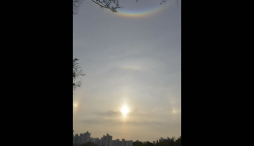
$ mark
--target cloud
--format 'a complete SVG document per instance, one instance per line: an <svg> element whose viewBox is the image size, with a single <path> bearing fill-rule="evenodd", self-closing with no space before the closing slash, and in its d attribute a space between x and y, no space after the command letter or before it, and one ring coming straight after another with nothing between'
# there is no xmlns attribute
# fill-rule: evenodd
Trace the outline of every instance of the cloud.
<svg viewBox="0 0 254 146"><path fill-rule="evenodd" d="M119 68L126 70L140 71L141 71L141 68L137 67L129 66L124 66Z"/></svg>
<svg viewBox="0 0 254 146"><path fill-rule="evenodd" d="M109 110L110 111L106 111L94 112L95 115L102 116L116 116L120 114L120 112Z"/></svg>
<svg viewBox="0 0 254 146"><path fill-rule="evenodd" d="M126 122L127 124L134 125L160 125L163 123L159 121L150 120L152 121L148 120L142 120L140 121L132 121Z"/></svg>
<svg viewBox="0 0 254 146"><path fill-rule="evenodd" d="M118 117L122 115L120 112L121 111L117 111L110 110L106 111L101 111L93 112L93 115L99 117L112 117L110 118ZM144 116L147 116L149 112L150 111L141 110L137 109L133 109L127 114L130 116L140 117L140 118Z"/></svg>
<svg viewBox="0 0 254 146"><path fill-rule="evenodd" d="M96 124L105 125L103 124L108 125L118 125L122 124L129 125L135 125L139 126L143 125L141 126L148 125L150 126L155 125L159 125L163 124L162 122L154 120L136 120L126 121L124 122L119 120L98 118L93 118L95 119L86 119L81 121L81 123L89 125L98 125Z"/></svg>
<svg viewBox="0 0 254 146"><path fill-rule="evenodd" d="M162 124L161 121L152 119L148 114L149 114L148 110L147 112L145 111L134 109L128 115L128 117L126 121L122 121L121 118L122 118L122 114L118 111L109 110L107 111L101 111L93 112L92 116L90 116L94 118L85 118L79 122L90 125L103 124L108 124L106 125L114 124L118 124L137 125L157 125Z"/></svg>

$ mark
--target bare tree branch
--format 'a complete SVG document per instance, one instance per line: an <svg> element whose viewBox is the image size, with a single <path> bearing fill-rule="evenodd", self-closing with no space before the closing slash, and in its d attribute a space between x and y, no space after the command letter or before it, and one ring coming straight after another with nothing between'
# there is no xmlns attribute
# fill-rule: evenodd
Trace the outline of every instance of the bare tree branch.
<svg viewBox="0 0 254 146"><path fill-rule="evenodd" d="M95 4L99 5L101 8L105 8L110 10L114 12L118 12L116 10L120 8L123 8L119 6L119 4L118 0L92 0Z"/></svg>
<svg viewBox="0 0 254 146"><path fill-rule="evenodd" d="M98 5L102 8L105 8L111 10L113 12L117 12L118 9L122 8L124 8L119 5L119 1L117 0L93 0L91 1ZM77 14L78 9L80 5L81 5L83 0L73 0L73 14ZM166 2L166 0L163 0L159 3L161 4L165 4ZM138 0L135 1L138 2Z"/></svg>
<svg viewBox="0 0 254 146"><path fill-rule="evenodd" d="M77 61L79 60L76 58L73 60L73 89L77 89L76 88L81 86L81 81L76 81L80 76L84 76L85 75L82 70Z"/></svg>

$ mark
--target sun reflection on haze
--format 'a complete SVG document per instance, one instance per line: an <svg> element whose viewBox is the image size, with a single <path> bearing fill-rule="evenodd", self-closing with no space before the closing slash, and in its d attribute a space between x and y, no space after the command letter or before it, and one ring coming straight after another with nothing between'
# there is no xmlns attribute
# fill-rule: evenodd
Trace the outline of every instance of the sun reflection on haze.
<svg viewBox="0 0 254 146"><path fill-rule="evenodd" d="M130 111L128 106L126 105L122 106L122 107L120 111L122 113L122 117L123 119L122 120L126 121L127 120L127 116Z"/></svg>

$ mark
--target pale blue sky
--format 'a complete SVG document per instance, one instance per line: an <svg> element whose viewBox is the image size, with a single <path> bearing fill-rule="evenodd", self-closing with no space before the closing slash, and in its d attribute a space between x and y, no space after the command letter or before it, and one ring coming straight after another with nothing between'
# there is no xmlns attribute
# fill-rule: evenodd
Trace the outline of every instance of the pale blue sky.
<svg viewBox="0 0 254 146"><path fill-rule="evenodd" d="M128 17L124 15L113 13L108 10L99 7L89 0L85 0L79 9L78 14L74 15L73 22L73 51L74 57L79 59L80 65L86 75L82 79L82 86L74 91L73 103L78 105L74 109L74 115L73 120L74 132L79 134L87 131L91 132L91 137L101 137L107 133L113 136L113 139L139 140L144 141L148 140L153 141L163 137L181 136L181 1L174 0L170 0L162 7L157 8L155 11L140 17ZM133 11L144 11L142 10L158 7L155 3L151 3L140 0L139 2L140 7L132 7ZM120 110L125 104L130 111L124 118ZM132 6L124 2L125 6ZM160 0L157 0L159 6Z"/></svg>

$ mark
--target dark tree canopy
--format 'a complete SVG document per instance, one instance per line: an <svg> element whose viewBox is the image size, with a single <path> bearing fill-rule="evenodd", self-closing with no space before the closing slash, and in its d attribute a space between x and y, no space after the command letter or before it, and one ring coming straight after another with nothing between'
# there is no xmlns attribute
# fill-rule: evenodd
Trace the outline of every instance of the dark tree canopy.
<svg viewBox="0 0 254 146"><path fill-rule="evenodd" d="M175 139L175 137L170 138L162 140L161 139L158 143L158 139L156 143L152 143L148 141L143 142L139 141L137 141L133 142L132 146L181 146L181 135L179 138ZM99 145L92 142L88 142L88 143L77 144L73 144L73 146L97 146Z"/></svg>

